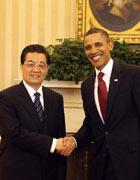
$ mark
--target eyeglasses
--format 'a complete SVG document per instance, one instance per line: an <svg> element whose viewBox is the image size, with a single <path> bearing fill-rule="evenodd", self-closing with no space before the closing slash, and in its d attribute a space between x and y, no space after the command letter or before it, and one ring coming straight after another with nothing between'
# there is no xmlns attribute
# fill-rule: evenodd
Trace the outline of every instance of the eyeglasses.
<svg viewBox="0 0 140 180"><path fill-rule="evenodd" d="M33 61L29 61L23 64L25 65L29 68L32 69L36 67L38 67L40 69L44 69L48 66L47 65L46 63L42 61L38 62Z"/></svg>

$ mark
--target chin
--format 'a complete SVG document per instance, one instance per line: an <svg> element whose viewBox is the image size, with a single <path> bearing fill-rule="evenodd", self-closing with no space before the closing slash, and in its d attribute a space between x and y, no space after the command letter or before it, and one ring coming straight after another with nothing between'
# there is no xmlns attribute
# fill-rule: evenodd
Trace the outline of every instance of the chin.
<svg viewBox="0 0 140 180"><path fill-rule="evenodd" d="M104 67L101 66L93 66L99 70L100 70Z"/></svg>

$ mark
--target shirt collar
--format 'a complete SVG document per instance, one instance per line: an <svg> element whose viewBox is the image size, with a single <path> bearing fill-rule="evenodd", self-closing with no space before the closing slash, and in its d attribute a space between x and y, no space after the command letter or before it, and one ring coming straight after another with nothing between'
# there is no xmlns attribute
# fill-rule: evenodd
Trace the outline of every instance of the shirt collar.
<svg viewBox="0 0 140 180"><path fill-rule="evenodd" d="M27 91L31 97L33 97L35 92L39 92L41 97L43 97L42 84L37 91L36 91L23 80L23 83Z"/></svg>
<svg viewBox="0 0 140 180"><path fill-rule="evenodd" d="M111 74L113 66L113 61L114 60L110 59L103 69L101 71L106 75L109 77L111 76ZM96 74L97 76L100 71L96 68L95 69Z"/></svg>

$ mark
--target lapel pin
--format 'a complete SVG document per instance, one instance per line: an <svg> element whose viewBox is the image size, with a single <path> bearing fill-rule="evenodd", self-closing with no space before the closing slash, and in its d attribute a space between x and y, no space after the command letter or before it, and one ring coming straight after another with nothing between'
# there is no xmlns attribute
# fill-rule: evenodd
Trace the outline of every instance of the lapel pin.
<svg viewBox="0 0 140 180"><path fill-rule="evenodd" d="M114 82L118 82L118 79L114 79Z"/></svg>

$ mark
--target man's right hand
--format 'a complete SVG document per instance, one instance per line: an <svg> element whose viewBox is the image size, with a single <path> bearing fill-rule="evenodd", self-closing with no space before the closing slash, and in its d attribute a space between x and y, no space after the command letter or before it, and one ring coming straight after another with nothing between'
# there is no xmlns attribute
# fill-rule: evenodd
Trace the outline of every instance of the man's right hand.
<svg viewBox="0 0 140 180"><path fill-rule="evenodd" d="M56 149L57 153L58 153L64 156L69 156L76 147L76 143L73 137L72 136L70 137L61 138L57 139Z"/></svg>

